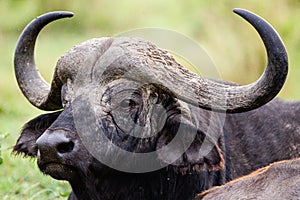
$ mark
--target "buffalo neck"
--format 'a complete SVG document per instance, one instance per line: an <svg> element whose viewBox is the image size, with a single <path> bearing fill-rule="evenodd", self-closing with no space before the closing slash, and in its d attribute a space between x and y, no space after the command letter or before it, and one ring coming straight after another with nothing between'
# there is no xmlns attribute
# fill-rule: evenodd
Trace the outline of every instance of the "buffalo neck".
<svg viewBox="0 0 300 200"><path fill-rule="evenodd" d="M70 181L73 191L77 198L69 198L72 199L83 199L126 200L134 199L153 200L161 199L168 200L173 200L192 199L196 194L213 186L214 185L221 185L220 180L223 180L224 173L223 171L211 172L205 171L192 174L181 174L176 172L170 168L165 168L158 171L140 174L119 172L113 169L107 169L105 174L96 172L92 170L86 175L80 174L76 180Z"/></svg>

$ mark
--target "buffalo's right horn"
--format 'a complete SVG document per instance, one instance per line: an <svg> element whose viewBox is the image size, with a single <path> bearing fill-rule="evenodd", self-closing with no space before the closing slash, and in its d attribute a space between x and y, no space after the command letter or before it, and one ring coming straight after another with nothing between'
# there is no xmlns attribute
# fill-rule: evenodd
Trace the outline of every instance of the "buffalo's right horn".
<svg viewBox="0 0 300 200"><path fill-rule="evenodd" d="M72 17L74 13L68 12L50 12L34 19L29 25L25 28L20 37L15 51L14 64L16 78L19 86L21 90L30 103L39 108L45 110L56 110L62 108L61 97L61 89L62 83L58 78L55 73L53 79L51 86L46 82L42 78L35 64L34 55L34 50L36 39L39 33L44 26L53 21L61 18Z"/></svg>

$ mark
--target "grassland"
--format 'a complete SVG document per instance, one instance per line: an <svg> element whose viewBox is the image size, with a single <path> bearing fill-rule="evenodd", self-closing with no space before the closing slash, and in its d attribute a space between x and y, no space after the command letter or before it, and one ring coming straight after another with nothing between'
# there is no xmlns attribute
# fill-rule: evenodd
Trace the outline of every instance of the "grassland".
<svg viewBox="0 0 300 200"><path fill-rule="evenodd" d="M152 27L174 30L183 34L198 42L207 52L215 64L223 79L243 84L249 83L257 79L265 67L265 52L258 36L250 26L232 13L232 8L239 7L248 9L264 17L277 29L286 45L289 55L290 68L288 80L279 96L287 100L300 100L300 84L298 78L300 74L300 2L295 0L281 0L275 1L267 0L239 1L235 0L229 1L222 0L218 1L198 0L173 1L169 0L164 1L156 0L149 1L141 0L125 0L121 1L97 0L60 1L56 0L49 1L33 0L29 1L7 0L0 0L0 133L9 133L8 137L0 141L3 162L0 166L0 199L65 199L71 189L66 182L55 180L38 172L35 160L12 155L11 151L23 124L31 118L43 113L29 104L22 95L17 86L13 71L13 54L19 34L27 23L36 16L49 11L58 10L67 10L75 12L75 18L54 23L43 30L38 40L36 54L37 64L41 73L47 81L51 80L54 65L60 56L74 45L90 38L114 35L121 32L137 28Z"/></svg>

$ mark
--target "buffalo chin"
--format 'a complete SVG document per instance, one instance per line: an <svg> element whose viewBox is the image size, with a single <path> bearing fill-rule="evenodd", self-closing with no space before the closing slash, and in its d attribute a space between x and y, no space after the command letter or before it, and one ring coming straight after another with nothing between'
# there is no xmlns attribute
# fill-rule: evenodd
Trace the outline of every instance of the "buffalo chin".
<svg viewBox="0 0 300 200"><path fill-rule="evenodd" d="M45 174L49 175L53 178L59 180L70 180L74 177L76 173L73 167L70 166L57 163L47 163L45 164L39 165L40 170Z"/></svg>

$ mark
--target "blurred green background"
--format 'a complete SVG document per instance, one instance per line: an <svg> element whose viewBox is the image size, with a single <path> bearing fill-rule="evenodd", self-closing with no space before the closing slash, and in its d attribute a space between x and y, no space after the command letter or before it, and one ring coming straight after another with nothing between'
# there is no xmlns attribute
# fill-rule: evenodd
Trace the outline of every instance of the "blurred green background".
<svg viewBox="0 0 300 200"><path fill-rule="evenodd" d="M60 56L74 45L94 37L110 36L125 31L137 28L150 27L169 29L179 32L197 41L207 52L213 60L223 79L241 84L247 84L257 79L263 71L266 63L265 50L256 32L244 21L232 13L232 9L236 7L244 8L252 11L263 17L271 23L282 37L288 51L290 67L288 79L279 96L287 100L300 100L300 85L298 78L300 74L300 0L259 0L243 1L233 0L229 1L221 0L216 1L206 0L184 0L180 1L162 0L114 0L53 0L49 1L37 0L0 0L0 134L10 134L5 138L0 138L2 163L0 167L0 199L66 199L70 189L67 183L62 181L57 181L40 173L37 168L35 160L12 155L11 151L23 124L30 119L42 113L28 103L22 95L17 86L13 71L13 55L15 46L20 33L27 23L37 16L49 11L60 10L67 10L75 13L75 17L53 23L45 28L39 36L36 51L36 60L40 71L46 80L50 81L53 73L53 69Z"/></svg>

